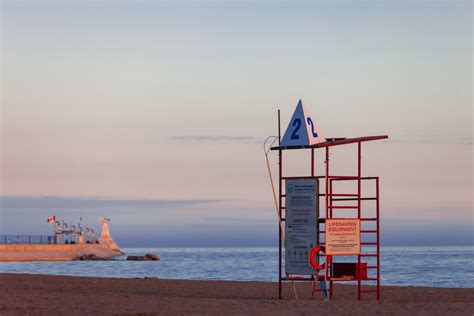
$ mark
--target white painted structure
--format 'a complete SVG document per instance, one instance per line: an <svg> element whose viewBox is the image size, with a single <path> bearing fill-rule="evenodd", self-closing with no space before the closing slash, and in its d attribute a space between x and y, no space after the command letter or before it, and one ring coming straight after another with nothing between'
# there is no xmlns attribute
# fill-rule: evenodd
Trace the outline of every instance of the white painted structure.
<svg viewBox="0 0 474 316"><path fill-rule="evenodd" d="M122 252L111 236L110 233L109 226L108 222L109 223L110 219L106 218L101 219L102 227L102 231L100 237L98 238L99 242L99 244L104 245L105 245L111 250L117 252L121 254Z"/></svg>

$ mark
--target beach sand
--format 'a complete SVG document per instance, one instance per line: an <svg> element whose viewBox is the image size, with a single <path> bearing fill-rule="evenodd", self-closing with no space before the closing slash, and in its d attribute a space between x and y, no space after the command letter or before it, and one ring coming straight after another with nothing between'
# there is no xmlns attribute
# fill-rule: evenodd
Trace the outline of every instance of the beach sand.
<svg viewBox="0 0 474 316"><path fill-rule="evenodd" d="M205 281L171 280L153 278L139 279L98 278L40 275L14 274L0 274L0 315L15 315L19 314L40 315L65 314L70 315L146 314L164 314L169 315L200 314L223 315L227 314L256 315L278 315L285 314L360 315L375 314L406 315L474 315L474 289L456 289L417 287L402 287L386 286L382 287L382 302L377 302L372 294L366 294L361 302L357 301L356 287L351 285L336 285L333 300L324 303L321 293L316 293L315 300L310 300L310 292L309 283L297 283L298 300L294 299L293 290L290 283L284 284L284 300L277 300L278 284L265 282Z"/></svg>

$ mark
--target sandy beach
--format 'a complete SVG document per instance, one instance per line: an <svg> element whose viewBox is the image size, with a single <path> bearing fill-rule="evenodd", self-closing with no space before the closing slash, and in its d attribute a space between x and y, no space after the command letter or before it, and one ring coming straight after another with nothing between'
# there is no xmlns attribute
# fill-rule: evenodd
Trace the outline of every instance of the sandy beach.
<svg viewBox="0 0 474 316"><path fill-rule="evenodd" d="M168 315L199 314L221 315L228 314L254 315L295 314L302 315L306 314L343 315L389 314L394 315L408 314L433 315L472 315L474 311L474 289L454 289L440 288L383 286L382 291L382 300L379 304L369 293L364 297L365 301L358 302L355 293L355 287L350 285L338 285L335 289L335 298L329 302L324 302L319 292L314 300L310 300L309 284L305 283L296 284L299 300L295 300L291 286L287 284L284 288L284 300L277 300L277 284L265 282L205 281L171 280L153 278L133 279L98 278L17 274L0 274L0 315L45 315L58 314L81 315L136 314L164 314Z"/></svg>

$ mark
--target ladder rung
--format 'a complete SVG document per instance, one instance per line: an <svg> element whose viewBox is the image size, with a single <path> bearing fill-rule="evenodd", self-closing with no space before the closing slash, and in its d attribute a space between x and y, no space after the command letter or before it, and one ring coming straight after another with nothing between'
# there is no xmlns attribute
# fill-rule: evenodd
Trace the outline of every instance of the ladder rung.
<svg viewBox="0 0 474 316"><path fill-rule="evenodd" d="M358 206L329 206L329 209L358 209Z"/></svg>
<svg viewBox="0 0 474 316"><path fill-rule="evenodd" d="M379 255L375 254L360 254L360 256L367 257L376 257Z"/></svg>
<svg viewBox="0 0 474 316"><path fill-rule="evenodd" d="M328 196L353 196L357 197L359 195L357 194L328 194Z"/></svg>
<svg viewBox="0 0 474 316"><path fill-rule="evenodd" d="M378 267L376 266L367 266L367 269L375 269Z"/></svg>
<svg viewBox="0 0 474 316"><path fill-rule="evenodd" d="M365 176L367 177L361 177L361 180L372 180L379 179L379 177L369 176Z"/></svg>
<svg viewBox="0 0 474 316"><path fill-rule="evenodd" d="M356 180L360 178L357 176L329 176L329 179L332 180Z"/></svg>
<svg viewBox="0 0 474 316"><path fill-rule="evenodd" d="M361 233L376 233L379 231L375 230L361 230Z"/></svg>
<svg viewBox="0 0 474 316"><path fill-rule="evenodd" d="M360 280L362 281L376 281L379 279L375 278L366 278L364 279Z"/></svg>
<svg viewBox="0 0 474 316"><path fill-rule="evenodd" d="M332 201L356 201L359 199L357 198L336 198L332 199ZM361 201L370 200L375 200L378 198L360 198Z"/></svg>
<svg viewBox="0 0 474 316"><path fill-rule="evenodd" d="M377 242L362 242L359 244L364 245L377 245Z"/></svg>
<svg viewBox="0 0 474 316"><path fill-rule="evenodd" d="M361 221L376 221L379 219L375 218L360 218Z"/></svg>

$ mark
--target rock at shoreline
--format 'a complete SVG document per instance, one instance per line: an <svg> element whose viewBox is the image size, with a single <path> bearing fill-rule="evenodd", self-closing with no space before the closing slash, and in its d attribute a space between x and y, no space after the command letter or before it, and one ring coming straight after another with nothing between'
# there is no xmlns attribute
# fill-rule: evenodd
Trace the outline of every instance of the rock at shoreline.
<svg viewBox="0 0 474 316"><path fill-rule="evenodd" d="M103 259L99 257L94 254L87 254L83 255L77 258L77 259L82 261L89 260L101 260Z"/></svg>
<svg viewBox="0 0 474 316"><path fill-rule="evenodd" d="M156 261L160 260L160 258L157 254L151 253L149 253L144 256L136 256L132 255L128 256L126 260L133 261Z"/></svg>
<svg viewBox="0 0 474 316"><path fill-rule="evenodd" d="M145 257L149 258L154 261L156 261L160 260L160 258L157 254L153 253L149 253L145 255Z"/></svg>

